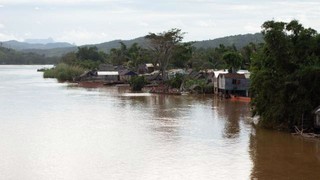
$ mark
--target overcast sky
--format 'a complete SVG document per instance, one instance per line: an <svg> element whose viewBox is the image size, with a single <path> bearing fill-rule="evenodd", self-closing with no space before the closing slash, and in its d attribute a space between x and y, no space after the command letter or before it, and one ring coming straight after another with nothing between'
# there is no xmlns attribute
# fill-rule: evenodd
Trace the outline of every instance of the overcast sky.
<svg viewBox="0 0 320 180"><path fill-rule="evenodd" d="M24 39L47 38L51 37L56 41L61 41L73 43L78 45L99 43L117 39L121 39L125 40L143 36L151 32L161 32L166 31L172 28L180 28L183 32L187 32L184 41L213 39L224 36L260 32L262 23L268 20L274 20L289 21L295 19L299 20L305 27L310 27L319 31L320 29L320 0L305 0L307 1L295 0L280 1L272 0L268 1L256 0L144 0L0 0L0 41L12 40L13 39L23 41Z"/></svg>

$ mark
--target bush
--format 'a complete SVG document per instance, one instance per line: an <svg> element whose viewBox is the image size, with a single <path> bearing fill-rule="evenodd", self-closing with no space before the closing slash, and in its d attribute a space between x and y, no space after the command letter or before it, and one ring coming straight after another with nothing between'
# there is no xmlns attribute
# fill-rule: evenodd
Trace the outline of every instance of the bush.
<svg viewBox="0 0 320 180"><path fill-rule="evenodd" d="M185 88L188 89L192 88L194 86L198 86L199 88L198 93L212 93L213 91L213 86L207 84L206 80L204 79L190 79L186 80L185 84Z"/></svg>
<svg viewBox="0 0 320 180"><path fill-rule="evenodd" d="M175 88L179 89L183 81L184 77L182 74L175 74L177 75L173 78L167 81L167 83L171 88Z"/></svg>
<svg viewBox="0 0 320 180"><path fill-rule="evenodd" d="M130 85L133 91L141 91L141 89L145 86L146 82L145 78L142 76L134 76L136 77L132 77L130 81Z"/></svg>
<svg viewBox="0 0 320 180"><path fill-rule="evenodd" d="M87 70L83 68L78 66L72 66L62 63L60 64L59 64L54 68L47 70L44 71L43 77L46 78L55 78L59 80L57 81L73 81L73 79L79 76L85 72Z"/></svg>
<svg viewBox="0 0 320 180"><path fill-rule="evenodd" d="M97 69L101 63L101 62L94 61L90 60L80 60L82 61L77 61L73 64L76 66L81 67L87 69Z"/></svg>

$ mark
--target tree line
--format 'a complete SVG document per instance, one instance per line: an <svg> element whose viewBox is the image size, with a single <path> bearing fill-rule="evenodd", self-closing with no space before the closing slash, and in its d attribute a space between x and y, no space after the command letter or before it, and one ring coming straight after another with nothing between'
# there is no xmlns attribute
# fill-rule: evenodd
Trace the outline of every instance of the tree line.
<svg viewBox="0 0 320 180"><path fill-rule="evenodd" d="M98 47L78 47L78 51L65 54L60 60L61 63L65 63L71 65L79 65L86 68L92 69L97 68L100 63L106 63L119 66L124 66L132 70L137 70L141 64L150 63L154 64L154 66L158 66L163 75L167 69L178 68L191 68L196 70L209 69L249 69L251 61L251 56L257 49L259 45L251 43L241 49L238 49L234 46L227 46L221 45L215 48L195 48L192 42L188 42L186 43L182 42L185 33L178 29L172 29L167 31L159 33L150 33L145 36L148 43L148 47L142 47L136 42L129 47L120 41L120 48L112 48L108 54L98 50ZM232 61L234 57L236 61Z"/></svg>
<svg viewBox="0 0 320 180"><path fill-rule="evenodd" d="M48 57L34 53L25 53L13 50L13 49L6 48L4 47L0 47L0 64L54 64L58 62L59 58L57 57Z"/></svg>

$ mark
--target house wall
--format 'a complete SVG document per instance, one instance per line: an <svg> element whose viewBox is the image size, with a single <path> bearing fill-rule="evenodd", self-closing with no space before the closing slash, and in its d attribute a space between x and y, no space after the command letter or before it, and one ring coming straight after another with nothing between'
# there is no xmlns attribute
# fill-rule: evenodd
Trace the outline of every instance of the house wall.
<svg viewBox="0 0 320 180"><path fill-rule="evenodd" d="M119 81L119 75L106 75L104 76L99 76L98 75L99 79L109 81Z"/></svg>
<svg viewBox="0 0 320 180"><path fill-rule="evenodd" d="M147 72L150 73L154 72L155 70L155 68L153 67L147 67Z"/></svg>
<svg viewBox="0 0 320 180"><path fill-rule="evenodd" d="M316 116L315 119L315 125L318 127L320 127L320 113L318 113L314 116Z"/></svg>
<svg viewBox="0 0 320 180"><path fill-rule="evenodd" d="M249 79L245 79L241 78L242 79L225 78L225 76L219 76L219 77L215 83L214 81L214 87L218 86L217 87L219 88L214 88L215 93L219 93L220 92L224 94L230 94L228 93L237 94L241 96L245 96L248 97L249 95Z"/></svg>
<svg viewBox="0 0 320 180"><path fill-rule="evenodd" d="M228 90L239 90L244 91L248 89L248 87L247 80L245 79L237 79L225 78L224 85L223 89Z"/></svg>
<svg viewBox="0 0 320 180"><path fill-rule="evenodd" d="M219 85L218 78L214 77L213 78L214 92L215 93L217 94L218 93Z"/></svg>

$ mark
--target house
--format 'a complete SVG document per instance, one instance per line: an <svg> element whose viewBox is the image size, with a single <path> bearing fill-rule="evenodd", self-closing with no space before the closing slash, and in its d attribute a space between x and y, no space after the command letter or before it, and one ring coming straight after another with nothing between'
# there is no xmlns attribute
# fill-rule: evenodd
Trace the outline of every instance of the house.
<svg viewBox="0 0 320 180"><path fill-rule="evenodd" d="M94 80L95 77L97 77L97 72L93 70L89 71L87 71L82 74L78 77L77 76L76 81L83 81Z"/></svg>
<svg viewBox="0 0 320 180"><path fill-rule="evenodd" d="M125 69L124 70L120 70L119 73L119 75L120 81L125 82L129 82L130 80L133 76L137 76L138 74L132 71Z"/></svg>
<svg viewBox="0 0 320 180"><path fill-rule="evenodd" d="M116 82L120 80L119 74L118 71L97 71L97 80L100 80L110 82Z"/></svg>
<svg viewBox="0 0 320 180"><path fill-rule="evenodd" d="M170 69L172 70L168 70L168 79L172 79L172 78L176 77L177 74L184 75L186 75L187 74L185 70L183 69Z"/></svg>
<svg viewBox="0 0 320 180"><path fill-rule="evenodd" d="M155 71L155 68L153 64L151 63L147 63L146 65L147 73L151 73Z"/></svg>
<svg viewBox="0 0 320 180"><path fill-rule="evenodd" d="M320 106L318 106L313 112L315 119L314 120L315 126L316 128L320 128Z"/></svg>
<svg viewBox="0 0 320 180"><path fill-rule="evenodd" d="M242 96L248 96L248 88L249 90L248 81L244 74L232 73L228 73L224 74L219 74L218 79L218 89L219 93L221 93L225 95L229 95L232 94Z"/></svg>
<svg viewBox="0 0 320 180"><path fill-rule="evenodd" d="M138 71L137 69L138 74L140 74L151 73L155 71L155 68L153 64L152 63L149 63L145 64L140 64L138 67Z"/></svg>
<svg viewBox="0 0 320 180"><path fill-rule="evenodd" d="M228 70L215 70L217 71L213 71L213 75L211 81L213 82L214 92L216 94L220 93L219 92L219 85L218 78L220 74L227 74L228 72Z"/></svg>

